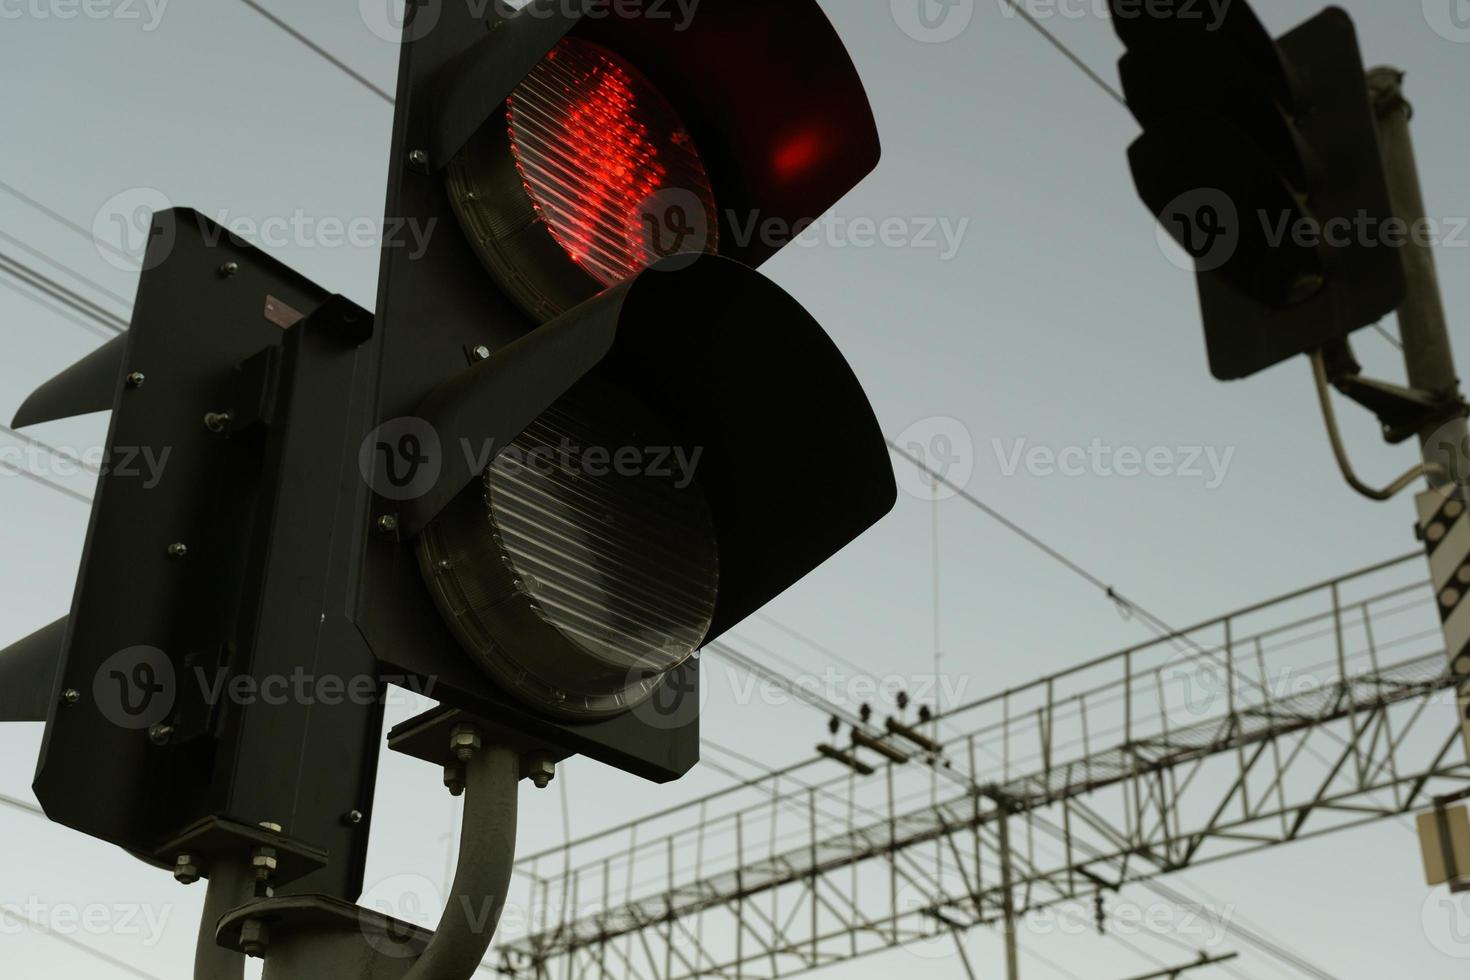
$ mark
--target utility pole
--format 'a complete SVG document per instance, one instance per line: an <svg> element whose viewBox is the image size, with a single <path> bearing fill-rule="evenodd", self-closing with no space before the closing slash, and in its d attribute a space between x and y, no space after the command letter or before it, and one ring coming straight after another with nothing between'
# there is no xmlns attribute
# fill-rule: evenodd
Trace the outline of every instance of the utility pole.
<svg viewBox="0 0 1470 980"><path fill-rule="evenodd" d="M1403 91L1404 72L1394 67L1377 67L1368 73L1368 84L1377 120L1382 158L1390 189L1394 215L1411 230L1403 250L1407 295L1397 313L1409 386L1449 400L1460 400L1459 380L1454 367L1432 242L1421 230L1425 228L1426 210L1410 126L1413 110ZM1463 414L1446 421L1438 418L1426 424L1419 433L1425 463L1432 467L1428 476L1431 488L1442 489L1448 484L1464 482L1470 435Z"/></svg>

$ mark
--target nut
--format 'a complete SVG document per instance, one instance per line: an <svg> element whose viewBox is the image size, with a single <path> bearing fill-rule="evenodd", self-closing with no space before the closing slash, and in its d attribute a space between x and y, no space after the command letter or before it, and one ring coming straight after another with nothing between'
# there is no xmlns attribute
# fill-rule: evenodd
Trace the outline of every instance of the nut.
<svg viewBox="0 0 1470 980"><path fill-rule="evenodd" d="M179 559L187 557L188 553L188 548L186 544L182 542L174 542L169 545L167 549L167 553L170 558Z"/></svg>
<svg viewBox="0 0 1470 980"><path fill-rule="evenodd" d="M126 376L126 383L129 388L139 388L145 383L145 375L141 372L133 371Z"/></svg>
<svg viewBox="0 0 1470 980"><path fill-rule="evenodd" d="M78 703L80 699L80 692L74 688L67 688L62 692L61 697L64 704L69 705L74 705Z"/></svg>
<svg viewBox="0 0 1470 980"><path fill-rule="evenodd" d="M201 878L200 870L195 858L192 854L182 853L177 856L174 873L174 877L179 883L187 885L197 882Z"/></svg>
<svg viewBox="0 0 1470 980"><path fill-rule="evenodd" d="M232 261L227 261L218 268L218 275L223 278L228 278L233 277L238 272L240 267L238 262Z"/></svg>
<svg viewBox="0 0 1470 980"><path fill-rule="evenodd" d="M269 943L269 930L268 925L265 921L258 919L248 919L242 924L240 936L240 943L242 951L249 957L262 958Z"/></svg>
<svg viewBox="0 0 1470 980"><path fill-rule="evenodd" d="M377 519L376 524L377 530L384 535L391 535L397 532L399 525L398 519L396 515L388 514L384 514Z"/></svg>
<svg viewBox="0 0 1470 980"><path fill-rule="evenodd" d="M457 725L452 732L450 740L450 751L462 762L468 761L482 746L481 738L477 730L471 726L465 725Z"/></svg>
<svg viewBox="0 0 1470 980"><path fill-rule="evenodd" d="M538 789L544 789L554 778L556 769L554 761L550 757L543 755L532 756L529 761L527 769L527 776Z"/></svg>
<svg viewBox="0 0 1470 980"><path fill-rule="evenodd" d="M491 355L491 351L488 346L482 345L477 345L473 351L474 357L478 360L487 360Z"/></svg>
<svg viewBox="0 0 1470 980"><path fill-rule="evenodd" d="M252 850L251 865L255 870L258 877L264 877L273 874L278 868L277 852L274 847L261 846Z"/></svg>

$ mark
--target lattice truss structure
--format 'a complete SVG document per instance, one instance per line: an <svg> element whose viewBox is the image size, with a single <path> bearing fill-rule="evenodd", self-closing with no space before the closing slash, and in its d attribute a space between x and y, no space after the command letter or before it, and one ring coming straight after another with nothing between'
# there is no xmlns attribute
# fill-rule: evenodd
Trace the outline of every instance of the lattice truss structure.
<svg viewBox="0 0 1470 980"><path fill-rule="evenodd" d="M1432 796L1465 791L1470 781L1432 588L1418 553L1252 607L948 712L927 728L945 752L859 776L827 760L813 761L520 861L517 903L542 912L525 933L499 946L497 966L505 974L536 978L777 978L911 943L948 941L957 931L1112 891L1132 882L1426 808Z"/></svg>

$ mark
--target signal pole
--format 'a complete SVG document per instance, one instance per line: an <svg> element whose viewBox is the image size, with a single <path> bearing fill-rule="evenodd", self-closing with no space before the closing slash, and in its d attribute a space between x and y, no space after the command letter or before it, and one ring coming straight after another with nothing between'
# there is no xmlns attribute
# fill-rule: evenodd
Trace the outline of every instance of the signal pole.
<svg viewBox="0 0 1470 980"><path fill-rule="evenodd" d="M1392 67L1377 67L1368 73L1368 84L1377 120L1382 158L1390 189L1394 214L1411 229L1403 250L1408 294L1397 312L1409 387L1458 401L1460 397L1459 381L1452 358L1446 318L1431 240L1414 229L1425 228L1426 210L1410 126L1413 110L1403 91L1404 72ZM1419 433L1425 464L1437 464L1443 471L1430 470L1428 478L1432 488L1439 489L1447 483L1461 482L1466 474L1460 456L1470 450L1470 434L1463 414L1447 421L1438 418L1425 425Z"/></svg>

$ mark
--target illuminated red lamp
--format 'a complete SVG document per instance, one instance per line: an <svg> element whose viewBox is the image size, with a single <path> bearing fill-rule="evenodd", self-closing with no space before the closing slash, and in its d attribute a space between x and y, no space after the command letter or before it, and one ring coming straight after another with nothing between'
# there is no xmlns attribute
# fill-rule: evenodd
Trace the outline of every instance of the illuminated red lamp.
<svg viewBox="0 0 1470 980"><path fill-rule="evenodd" d="M677 252L717 252L718 224L714 195L705 165L679 115L652 83L626 60L601 45L581 38L566 38L518 85L505 103L504 126L487 125L446 168L450 200L478 256L499 283L535 318L546 321Z"/></svg>

